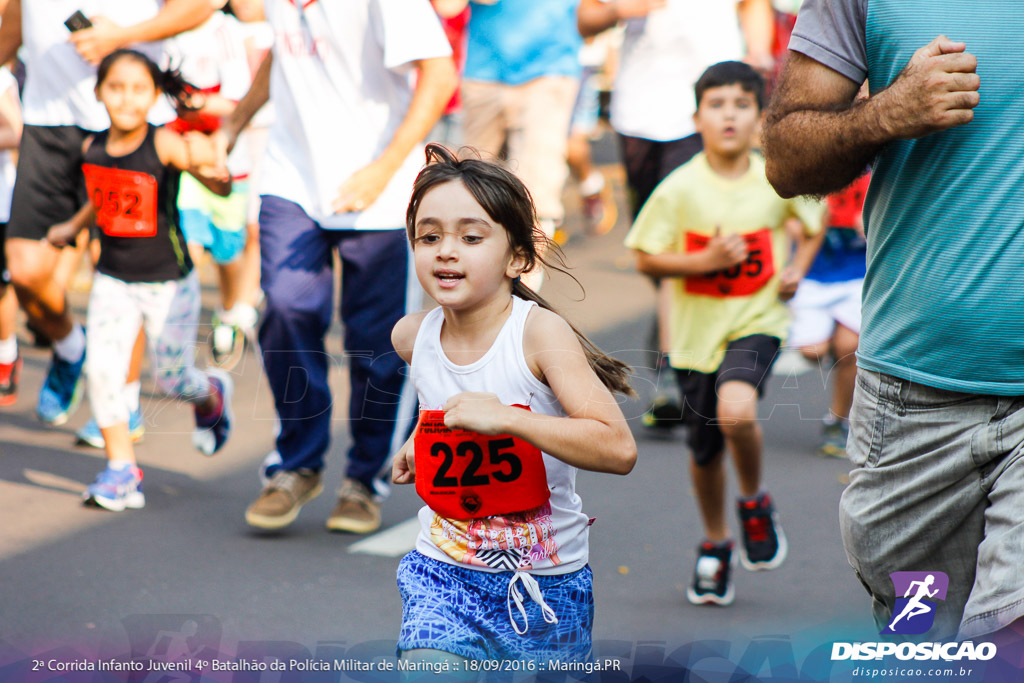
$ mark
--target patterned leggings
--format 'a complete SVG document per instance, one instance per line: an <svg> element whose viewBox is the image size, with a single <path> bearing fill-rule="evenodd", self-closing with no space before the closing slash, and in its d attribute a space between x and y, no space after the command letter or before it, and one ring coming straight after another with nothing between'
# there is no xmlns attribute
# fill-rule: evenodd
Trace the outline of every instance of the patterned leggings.
<svg viewBox="0 0 1024 683"><path fill-rule="evenodd" d="M130 283L99 273L94 276L88 307L86 365L89 398L98 427L104 428L129 422L129 409L123 397L132 351L140 326L144 327L157 386L161 392L190 403L200 402L208 396L211 388L206 374L196 368L194 363L200 304L199 275L194 271L181 280L152 283Z"/></svg>

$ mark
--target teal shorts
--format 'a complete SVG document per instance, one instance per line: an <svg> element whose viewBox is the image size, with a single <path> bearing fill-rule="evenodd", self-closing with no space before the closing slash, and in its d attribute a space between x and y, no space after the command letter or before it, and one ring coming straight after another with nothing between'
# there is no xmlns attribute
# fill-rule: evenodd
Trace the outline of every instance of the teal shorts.
<svg viewBox="0 0 1024 683"><path fill-rule="evenodd" d="M234 181L230 196L222 197L211 192L190 175L183 173L181 177L178 204L183 232L189 245L200 245L209 251L217 264L227 264L236 260L243 250L246 239L246 222L248 195L248 181Z"/></svg>

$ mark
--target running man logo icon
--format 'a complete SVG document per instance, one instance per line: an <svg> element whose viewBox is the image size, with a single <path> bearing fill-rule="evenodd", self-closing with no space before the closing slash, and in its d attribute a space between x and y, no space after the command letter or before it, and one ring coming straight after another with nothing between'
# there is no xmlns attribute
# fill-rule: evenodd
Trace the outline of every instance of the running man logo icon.
<svg viewBox="0 0 1024 683"><path fill-rule="evenodd" d="M889 624L880 633L885 634L897 634L912 635L926 633L933 625L938 600L945 600L949 579L945 573L937 571L928 572L895 572L890 574L896 593L896 601Z"/></svg>

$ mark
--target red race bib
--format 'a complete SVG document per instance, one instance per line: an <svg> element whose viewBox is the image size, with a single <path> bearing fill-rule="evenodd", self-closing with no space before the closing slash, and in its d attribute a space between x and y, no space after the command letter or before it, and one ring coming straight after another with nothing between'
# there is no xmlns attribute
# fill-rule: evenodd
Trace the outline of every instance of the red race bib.
<svg viewBox="0 0 1024 683"><path fill-rule="evenodd" d="M518 438L508 435L485 435L469 431L448 429L444 424L444 412L440 410L422 410L414 441L417 492L430 508L444 517L461 520L505 515L532 509L544 504L550 497L542 454L538 448Z"/></svg>
<svg viewBox="0 0 1024 683"><path fill-rule="evenodd" d="M866 174L855 180L852 184L840 191L828 196L827 200L828 210L828 227L854 228L857 218L862 214L864 201L870 182L870 174Z"/></svg>
<svg viewBox="0 0 1024 683"><path fill-rule="evenodd" d="M146 173L102 167L91 164L82 164L90 199L96 213L98 225L106 235L118 237L151 237L157 234L157 184L154 177Z"/></svg>
<svg viewBox="0 0 1024 683"><path fill-rule="evenodd" d="M685 289L687 293L721 298L728 297L749 296L761 289L775 274L772 244L772 232L770 228L764 228L755 232L741 235L747 241L748 253L745 261L730 268L685 278ZM706 247L711 237L689 232L686 235L686 252L700 251Z"/></svg>

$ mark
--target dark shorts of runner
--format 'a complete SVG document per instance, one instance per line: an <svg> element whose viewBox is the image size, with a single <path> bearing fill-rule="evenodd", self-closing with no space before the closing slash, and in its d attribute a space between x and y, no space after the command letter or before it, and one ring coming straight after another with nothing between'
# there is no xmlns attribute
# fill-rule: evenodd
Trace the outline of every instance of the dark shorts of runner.
<svg viewBox="0 0 1024 683"><path fill-rule="evenodd" d="M703 149L702 137L696 133L681 139L669 141L658 141L619 134L620 147L626 174L632 213L635 220L646 201L659 183L673 171L690 160Z"/></svg>
<svg viewBox="0 0 1024 683"><path fill-rule="evenodd" d="M0 223L0 287L10 284L10 275L7 267L6 252L5 245L6 241L7 223Z"/></svg>
<svg viewBox="0 0 1024 683"><path fill-rule="evenodd" d="M715 373L705 373L689 370L675 370L683 404L683 421L688 429L687 441L696 464L703 467L711 463L724 449L725 441L717 421L718 389L722 384L732 381L744 382L756 387L759 397L763 397L764 386L781 345L780 339L772 336L756 334L728 343L722 364Z"/></svg>
<svg viewBox="0 0 1024 683"><path fill-rule="evenodd" d="M17 173L7 234L7 238L42 239L52 225L70 219L88 200L81 168L83 161L82 146L86 137L93 134L76 126L37 126L25 125L21 139Z"/></svg>

